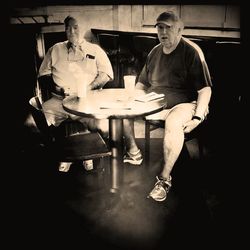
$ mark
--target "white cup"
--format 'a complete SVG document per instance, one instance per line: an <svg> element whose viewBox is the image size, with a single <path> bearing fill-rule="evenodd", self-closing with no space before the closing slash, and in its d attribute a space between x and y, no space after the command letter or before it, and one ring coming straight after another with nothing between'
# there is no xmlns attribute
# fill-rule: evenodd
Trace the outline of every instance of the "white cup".
<svg viewBox="0 0 250 250"><path fill-rule="evenodd" d="M122 78L124 78L124 86L128 96L128 98L133 99L134 97L136 76L134 75L126 75Z"/></svg>
<svg viewBox="0 0 250 250"><path fill-rule="evenodd" d="M82 75L78 75L77 82L77 96L80 98L85 98L87 95L87 90L88 86L90 83L91 79L91 75L87 74L80 74Z"/></svg>

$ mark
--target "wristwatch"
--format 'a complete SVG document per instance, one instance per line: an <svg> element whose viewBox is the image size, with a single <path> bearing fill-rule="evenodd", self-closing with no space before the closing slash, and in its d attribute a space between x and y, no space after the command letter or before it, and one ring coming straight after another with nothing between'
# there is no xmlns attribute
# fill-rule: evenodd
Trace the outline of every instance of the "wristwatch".
<svg viewBox="0 0 250 250"><path fill-rule="evenodd" d="M195 119L201 122L202 120L202 118L198 116L197 117L196 115L192 117L192 120L196 120Z"/></svg>

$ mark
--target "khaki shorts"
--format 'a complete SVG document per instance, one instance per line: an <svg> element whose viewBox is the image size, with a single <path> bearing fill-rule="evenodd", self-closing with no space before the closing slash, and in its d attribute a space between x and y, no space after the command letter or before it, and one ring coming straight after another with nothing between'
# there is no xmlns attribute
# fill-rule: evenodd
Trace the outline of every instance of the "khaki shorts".
<svg viewBox="0 0 250 250"><path fill-rule="evenodd" d="M145 118L148 120L165 120L174 116L177 119L183 124L192 119L192 118L195 113L196 107L196 102L191 102L193 103L181 103L176 105L170 109L165 109L161 111L154 114L150 115Z"/></svg>
<svg viewBox="0 0 250 250"><path fill-rule="evenodd" d="M69 118L79 121L84 124L84 126L90 130L100 129L101 130L105 132L108 131L108 120L106 119L101 120L87 117L82 117L71 114L64 110L62 104L63 97L57 95L53 95L49 100L45 101L42 105L45 116L47 121L49 125L59 126L63 121Z"/></svg>

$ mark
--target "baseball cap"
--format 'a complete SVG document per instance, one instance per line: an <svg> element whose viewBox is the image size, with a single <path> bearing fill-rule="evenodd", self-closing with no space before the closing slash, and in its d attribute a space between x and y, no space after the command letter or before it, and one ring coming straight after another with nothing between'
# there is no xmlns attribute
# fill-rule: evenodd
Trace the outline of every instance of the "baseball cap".
<svg viewBox="0 0 250 250"><path fill-rule="evenodd" d="M169 10L167 11L166 11L160 14L156 20L156 22L155 26L156 26L161 23L171 26L173 23L174 22L178 22L180 20L176 13L173 11Z"/></svg>

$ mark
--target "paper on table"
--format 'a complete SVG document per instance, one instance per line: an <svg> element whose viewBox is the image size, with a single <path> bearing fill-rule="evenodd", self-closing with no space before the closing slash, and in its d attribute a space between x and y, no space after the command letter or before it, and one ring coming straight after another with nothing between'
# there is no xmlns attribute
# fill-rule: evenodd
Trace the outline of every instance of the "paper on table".
<svg viewBox="0 0 250 250"><path fill-rule="evenodd" d="M158 94L154 92L150 92L152 93L145 94L141 96L135 98L136 101L145 102L147 102L160 99L164 98L165 95L163 94Z"/></svg>

